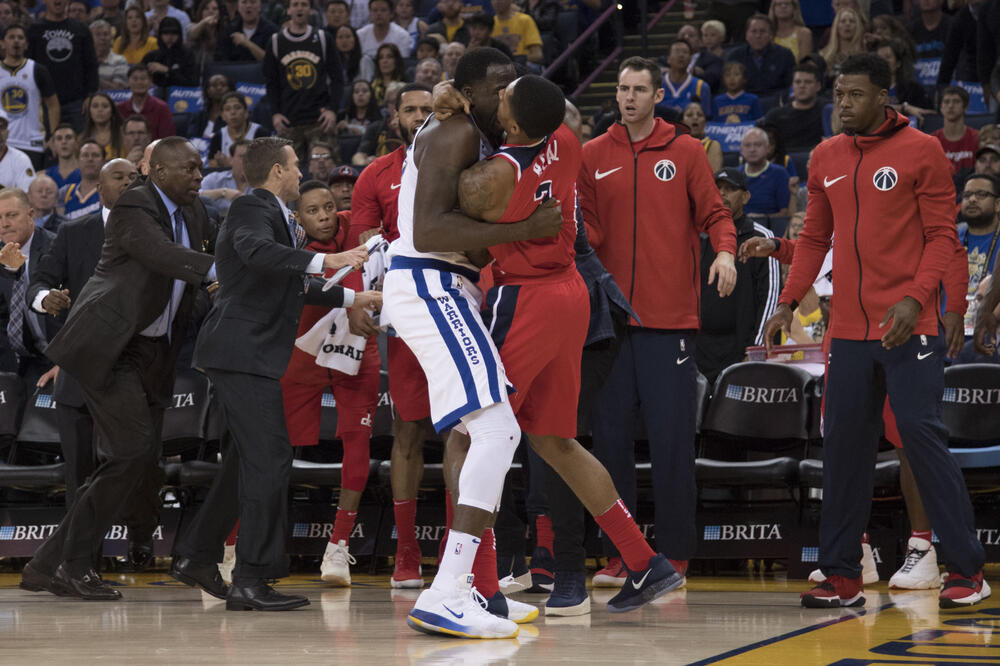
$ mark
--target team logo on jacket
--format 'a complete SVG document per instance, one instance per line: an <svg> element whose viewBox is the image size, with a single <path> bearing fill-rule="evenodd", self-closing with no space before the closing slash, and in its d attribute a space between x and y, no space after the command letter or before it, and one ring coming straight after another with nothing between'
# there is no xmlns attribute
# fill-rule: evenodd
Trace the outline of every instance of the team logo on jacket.
<svg viewBox="0 0 1000 666"><path fill-rule="evenodd" d="M655 176L661 181L666 182L672 180L676 173L676 165L670 160L660 160L654 165L653 170Z"/></svg>
<svg viewBox="0 0 1000 666"><path fill-rule="evenodd" d="M898 174L891 166L885 166L878 169L873 176L873 183L877 190L884 192L891 190L898 183Z"/></svg>

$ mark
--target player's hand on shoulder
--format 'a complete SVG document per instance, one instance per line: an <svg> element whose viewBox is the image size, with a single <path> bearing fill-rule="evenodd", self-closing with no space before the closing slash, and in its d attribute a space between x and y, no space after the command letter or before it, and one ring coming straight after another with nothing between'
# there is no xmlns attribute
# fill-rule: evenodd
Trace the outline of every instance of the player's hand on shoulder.
<svg viewBox="0 0 1000 666"><path fill-rule="evenodd" d="M557 236L563 224L563 217L560 202L554 199L549 199L540 205L534 211L525 221L528 233L527 239L550 238Z"/></svg>
<svg viewBox="0 0 1000 666"><path fill-rule="evenodd" d="M453 84L452 80L440 82L433 87L433 109L435 116L439 121L443 121L454 115L470 113L470 102Z"/></svg>

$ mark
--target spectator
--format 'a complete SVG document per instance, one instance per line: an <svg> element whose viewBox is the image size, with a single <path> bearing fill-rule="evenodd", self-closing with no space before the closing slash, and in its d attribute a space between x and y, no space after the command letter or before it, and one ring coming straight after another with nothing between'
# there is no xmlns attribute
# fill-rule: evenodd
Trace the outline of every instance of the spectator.
<svg viewBox="0 0 1000 666"><path fill-rule="evenodd" d="M979 127L978 147L981 147L992 144L1000 145L1000 126L993 123L989 123Z"/></svg>
<svg viewBox="0 0 1000 666"><path fill-rule="evenodd" d="M744 205L744 212L767 215L787 216L796 212L789 207L794 205L791 196L788 171L783 167L772 163L767 159L770 142L767 133L759 128L751 128L744 135L741 145L741 155L745 163L743 170L751 197L749 202Z"/></svg>
<svg viewBox="0 0 1000 666"><path fill-rule="evenodd" d="M712 90L721 90L723 59L702 46L702 39L696 26L692 24L685 24L678 30L678 38L685 40L691 48L693 54L689 66L689 71L695 76L705 81Z"/></svg>
<svg viewBox="0 0 1000 666"><path fill-rule="evenodd" d="M458 42L464 46L468 44L470 36L468 28L464 24L464 20L461 14L462 10L462 0L438 0L437 7L441 17L438 21L430 24L425 34L430 37L439 38L443 44Z"/></svg>
<svg viewBox="0 0 1000 666"><path fill-rule="evenodd" d="M263 65L268 94L273 111L272 124L277 134L292 141L300 160L304 160L310 142L321 137L333 142L337 115L344 89L343 72L339 53L333 44L328 44L320 30L308 24L309 0L291 0L289 4L289 24L280 31L267 50Z"/></svg>
<svg viewBox="0 0 1000 666"><path fill-rule="evenodd" d="M138 165L144 153L146 148L152 140L150 126L146 118L140 114L134 114L124 121L124 150L126 154L126 158L135 165Z"/></svg>
<svg viewBox="0 0 1000 666"><path fill-rule="evenodd" d="M712 386L721 370L746 358L746 347L763 344L763 325L773 312L780 290L780 272L777 260L770 258L753 258L736 264L737 273L736 286L732 294L722 299L709 283L709 267L717 256L707 236L701 235L701 281L700 326L695 353L698 368ZM744 206L751 198L742 170L731 166L715 173L715 180L724 205L730 210L736 231L738 247L751 237L773 238L771 231L743 214Z"/></svg>
<svg viewBox="0 0 1000 666"><path fill-rule="evenodd" d="M40 168L43 162L45 131L43 123L43 112L49 128L58 126L60 119L60 107L54 84L46 66L24 57L27 44L25 29L19 25L10 25L3 29L2 43L4 48L3 68L0 72L0 86L3 90L3 105L8 114L9 145L17 148L29 155L35 168Z"/></svg>
<svg viewBox="0 0 1000 666"><path fill-rule="evenodd" d="M979 148L976 154L976 161L974 169L974 174L991 174L996 177L1000 177L1000 145L993 144L989 144Z"/></svg>
<svg viewBox="0 0 1000 666"><path fill-rule="evenodd" d="M465 52L466 48L461 42L451 42L444 47L441 58L445 78L449 80L454 78L457 64Z"/></svg>
<svg viewBox="0 0 1000 666"><path fill-rule="evenodd" d="M34 212L34 225L55 233L64 220L56 210L58 199L58 188L54 180L44 173L38 173L29 186L27 193L29 204Z"/></svg>
<svg viewBox="0 0 1000 666"><path fill-rule="evenodd" d="M505 43L516 58L523 57L529 62L539 64L543 62L542 40L534 20L528 15L516 9L512 0L492 0L495 18L493 37Z"/></svg>
<svg viewBox="0 0 1000 666"><path fill-rule="evenodd" d="M414 54L414 57L417 62L427 58L439 58L441 50L441 45L439 41L432 37L426 36L418 40Z"/></svg>
<svg viewBox="0 0 1000 666"><path fill-rule="evenodd" d="M440 61L434 58L428 58L418 63L414 73L414 82L432 88L437 83L442 82L442 67Z"/></svg>
<svg viewBox="0 0 1000 666"><path fill-rule="evenodd" d="M947 157L952 163L956 173L971 170L975 164L974 156L979 146L979 132L974 128L967 126L964 121L964 115L969 103L969 93L961 86L949 86L942 91L939 108L944 123L941 129L936 130L933 134L941 143Z"/></svg>
<svg viewBox="0 0 1000 666"><path fill-rule="evenodd" d="M891 15L881 15L873 18L871 24L872 31L864 35L864 49L870 51L876 49L880 42L898 39L902 45L907 58L913 63L916 58L916 47L913 38L902 23Z"/></svg>
<svg viewBox="0 0 1000 666"><path fill-rule="evenodd" d="M221 118L223 97L228 93L235 91L232 83L224 74L215 74L205 79L202 87L203 109L194 116L189 126L190 136L198 136L207 140L211 139L222 122Z"/></svg>
<svg viewBox="0 0 1000 666"><path fill-rule="evenodd" d="M230 165L229 169L215 171L206 175L202 181L199 196L203 199L210 216L220 220L224 217L234 199L241 195L250 193L253 189L247 181L244 170L243 157L250 142L245 139L240 139L233 142L229 147L230 153L227 161Z"/></svg>
<svg viewBox="0 0 1000 666"><path fill-rule="evenodd" d="M762 114L758 97L745 91L745 66L740 62L733 61L725 64L723 71L723 77L725 92L715 97L713 103L717 118L720 122L731 123L738 123L758 120Z"/></svg>
<svg viewBox="0 0 1000 666"><path fill-rule="evenodd" d="M376 103L380 107L385 105L386 92L389 85L396 82L404 83L406 78L405 73L405 63L397 47L393 44L384 44L378 48L375 59L377 73L373 81L373 87Z"/></svg>
<svg viewBox="0 0 1000 666"><path fill-rule="evenodd" d="M909 32L915 44L916 58L942 58L952 23L952 19L942 11L943 0L919 0L920 15L911 22Z"/></svg>
<svg viewBox="0 0 1000 666"><path fill-rule="evenodd" d="M59 198L63 211L63 215L67 220L71 220L100 211L101 207L98 189L100 172L105 162L105 152L100 143L92 139L85 139L81 142L79 159L80 165L81 179L79 183L71 183L60 190Z"/></svg>
<svg viewBox="0 0 1000 666"><path fill-rule="evenodd" d="M481 13L472 16L465 20L465 26L468 31L469 40L466 46L467 48L482 47L491 47L501 51L513 60L513 54L507 44L493 37L492 36L495 24L495 19L492 15Z"/></svg>
<svg viewBox="0 0 1000 666"><path fill-rule="evenodd" d="M355 29L349 25L344 25L336 28L335 45L339 55L342 69L342 81L347 82L352 82L358 79L370 81L374 78L375 72L374 60L361 52L360 44Z"/></svg>
<svg viewBox="0 0 1000 666"><path fill-rule="evenodd" d="M57 163L47 168L45 172L56 184L59 189L72 182L79 182L81 176L78 167L78 151L77 138L72 126L66 123L61 123L53 132L50 141L50 149L57 159Z"/></svg>
<svg viewBox="0 0 1000 666"><path fill-rule="evenodd" d="M967 341L958 355L953 361L953 365L976 363L987 363L1000 364L1000 353L995 344L988 348L984 348L980 351L980 340L982 330L989 330L993 335L997 327L991 329L988 322L995 322L1000 315L1000 307L995 307L988 319L981 315L977 319L977 323L981 322L977 328L972 340ZM984 309L984 304L988 307L987 297L992 289L992 281L993 275L988 275L980 283L975 296L975 300L969 303L969 309L975 309L977 313Z"/></svg>
<svg viewBox="0 0 1000 666"><path fill-rule="evenodd" d="M118 158L124 158L123 118L110 96L103 92L97 92L90 97L84 107L84 130L78 139L93 139L103 146L107 160Z"/></svg>
<svg viewBox="0 0 1000 666"><path fill-rule="evenodd" d="M260 124L250 121L246 98L239 92L229 92L223 98L222 103L221 122L211 139L209 146L210 165L216 167L229 167L228 157L231 153L230 147L239 140L251 141L259 136L265 136Z"/></svg>
<svg viewBox="0 0 1000 666"><path fill-rule="evenodd" d="M186 12L173 6L169 0L149 0L151 9L144 14L149 25L150 33L159 34L159 27L162 20L168 17L172 17L178 21L180 25L182 39L187 36L191 25L191 20Z"/></svg>
<svg viewBox="0 0 1000 666"><path fill-rule="evenodd" d="M818 97L821 86L817 69L810 64L804 63L796 67L793 78L791 103L770 110L765 117L765 123L775 127L784 144L789 150L796 151L809 150L823 140L822 106Z"/></svg>
<svg viewBox="0 0 1000 666"><path fill-rule="evenodd" d="M67 18L87 25L89 18L89 4L83 0L69 0L67 12Z"/></svg>
<svg viewBox="0 0 1000 666"><path fill-rule="evenodd" d="M27 31L28 47L26 56L46 67L53 80L61 107L60 119L78 128L82 126L81 108L85 97L98 89L98 66L92 35L85 25L66 18L66 0L47 0L45 12L40 20L29 27Z"/></svg>
<svg viewBox="0 0 1000 666"><path fill-rule="evenodd" d="M14 9L11 3L7 0L0 1L0 25L5 26L11 25L15 23L14 13Z"/></svg>
<svg viewBox="0 0 1000 666"><path fill-rule="evenodd" d="M681 121L690 129L691 136L699 140L704 148L711 168L716 172L723 168L723 155L720 143L716 140L706 137L705 130L707 119L699 102L690 102L684 110Z"/></svg>
<svg viewBox="0 0 1000 666"><path fill-rule="evenodd" d="M681 114L690 101L698 101L702 106L706 117L712 117L712 96L710 87L702 80L695 77L688 72L692 51L691 47L685 40L677 39L670 43L667 56L668 68L663 77L662 84L664 91L664 96L657 105L659 110L671 109Z"/></svg>
<svg viewBox="0 0 1000 666"><path fill-rule="evenodd" d="M130 65L139 64L145 55L155 50L158 46L157 40L150 35L146 16L138 6L133 6L126 9L124 25L124 31L115 39L113 47L114 52L123 56Z"/></svg>
<svg viewBox="0 0 1000 666"><path fill-rule="evenodd" d="M352 26L358 29L362 26L366 25L370 22L369 7L368 3L363 0L348 0L349 6L349 21Z"/></svg>
<svg viewBox="0 0 1000 666"><path fill-rule="evenodd" d="M121 0L101 0L97 9L95 18L106 21L111 27L113 35L122 33L124 24L124 15L122 12L122 4Z"/></svg>
<svg viewBox="0 0 1000 666"><path fill-rule="evenodd" d="M461 5L461 16L464 21L476 14L484 13L490 15L494 14L493 8L490 0L462 0ZM431 10L427 17L428 23L433 23L439 21L441 17L441 13L438 6Z"/></svg>
<svg viewBox="0 0 1000 666"><path fill-rule="evenodd" d="M398 93L406 85L397 81L388 86L386 93L386 116L380 121L367 126L357 151L352 157L352 164L359 167L365 167L376 158L389 153L404 144L397 127L392 121Z"/></svg>
<svg viewBox="0 0 1000 666"><path fill-rule="evenodd" d="M93 38L98 64L99 87L106 90L121 89L127 86L127 72L129 64L125 58L112 50L112 30L110 24L102 18L90 23L90 30Z"/></svg>
<svg viewBox="0 0 1000 666"><path fill-rule="evenodd" d="M381 121L383 117L375 101L372 85L363 79L354 82L351 95L344 111L338 114L337 132L341 135L363 135L366 127L375 122ZM332 171L332 162L330 167Z"/></svg>
<svg viewBox="0 0 1000 666"><path fill-rule="evenodd" d="M969 282L967 294L963 294L970 304L975 303L975 297L982 281L995 272L997 255L1000 251L1000 222L997 217L1000 212L1000 188L996 177L989 174L973 174L965 181L961 198L961 222L958 226L959 241L966 250L968 255ZM970 307L965 316L965 329L970 332L974 326L976 315L976 307Z"/></svg>
<svg viewBox="0 0 1000 666"><path fill-rule="evenodd" d="M221 30L221 17L219 0L201 0L195 15L195 22L190 27L187 37L187 43L194 56L198 72L204 72L205 65L213 61Z"/></svg>
<svg viewBox="0 0 1000 666"><path fill-rule="evenodd" d="M724 26L722 31L723 40L727 34L734 41L747 24L750 18L756 14L761 3L756 0L711 0L708 15Z"/></svg>
<svg viewBox="0 0 1000 666"><path fill-rule="evenodd" d="M330 190L338 211L349 211L351 208L351 200L355 183L358 177L358 171L353 167L349 165L342 165L337 168L330 178Z"/></svg>
<svg viewBox="0 0 1000 666"><path fill-rule="evenodd" d="M958 10L952 19L937 79L937 87L942 88L950 84L953 79L964 81L980 81L977 73L978 29L983 0L973 0Z"/></svg>
<svg viewBox="0 0 1000 666"><path fill-rule="evenodd" d="M316 179L328 185L334 170L335 160L335 152L332 146L325 142L316 141L310 146L308 168L308 177L303 180Z"/></svg>
<svg viewBox="0 0 1000 666"><path fill-rule="evenodd" d="M244 61L253 62L263 60L271 42L271 38L278 30L277 26L261 16L261 0L238 0L238 17L224 28L217 45L215 59L219 61Z"/></svg>
<svg viewBox="0 0 1000 666"><path fill-rule="evenodd" d="M284 26L288 17L286 8L283 0L263 0L261 8L261 17L276 26ZM315 27L319 28L319 16L310 6L308 22Z"/></svg>
<svg viewBox="0 0 1000 666"><path fill-rule="evenodd" d="M160 20L158 38L159 48L145 56L141 61L148 67L153 83L161 89L165 98L171 86L196 86L198 81L198 74L193 53L183 45L181 24L170 15Z"/></svg>
<svg viewBox="0 0 1000 666"><path fill-rule="evenodd" d="M410 37L410 54L415 51L417 43L427 30L429 26L423 20L415 15L415 0L397 0L395 8L395 14L394 23L406 30Z"/></svg>
<svg viewBox="0 0 1000 666"><path fill-rule="evenodd" d="M377 53L383 45L390 44L395 45L402 55L408 57L412 51L414 44L407 30L393 22L393 7L392 0L369 0L369 14L371 19L370 23L358 29L357 36L361 46L362 53L377 59Z"/></svg>
<svg viewBox="0 0 1000 666"><path fill-rule="evenodd" d="M797 62L813 52L813 38L811 30L805 26L798 0L771 0L768 16L775 28L774 43L787 48L791 51Z"/></svg>
<svg viewBox="0 0 1000 666"><path fill-rule="evenodd" d="M700 30L701 41L703 50L717 57L721 60L724 59L725 52L722 46L726 38L726 30L725 26L721 21L715 20L708 20L703 23Z"/></svg>
<svg viewBox="0 0 1000 666"><path fill-rule="evenodd" d="M768 145L767 157L770 162L777 165L785 168L788 173L790 180L789 184L792 197L797 193L799 180L796 168L794 163L790 158L779 135L775 126L765 123L758 125L764 130L768 137Z"/></svg>
<svg viewBox="0 0 1000 666"><path fill-rule="evenodd" d="M143 114L149 123L153 139L159 139L175 135L176 131L172 115L167 105L164 101L149 94L152 84L152 80L147 66L143 64L130 66L128 77L128 81L131 97L118 104L117 108L123 119L137 113Z"/></svg>
<svg viewBox="0 0 1000 666"><path fill-rule="evenodd" d="M828 80L832 81L838 76L840 64L849 56L863 53L863 24L860 15L853 9L848 7L840 10L835 16L828 44L818 52L824 60Z"/></svg>
<svg viewBox="0 0 1000 666"><path fill-rule="evenodd" d="M0 184L5 188L17 188L26 191L35 175L34 169L30 159L24 152L8 144L8 117L6 112L0 107Z"/></svg>
<svg viewBox="0 0 1000 666"><path fill-rule="evenodd" d="M899 112L910 117L914 117L922 124L925 116L934 112L922 86L915 80L913 72L913 62L908 57L904 44L898 40L880 41L877 46L877 55L887 61L892 77L892 86L889 90L889 104Z"/></svg>
<svg viewBox="0 0 1000 666"><path fill-rule="evenodd" d="M747 80L747 91L759 96L768 95L784 92L791 83L793 70L796 64L794 55L787 48L773 44L772 24L764 14L755 14L747 21L746 36L746 44L737 47L728 53L727 61L737 61L744 64Z"/></svg>
<svg viewBox="0 0 1000 666"><path fill-rule="evenodd" d="M346 0L332 0L327 6L324 13L324 26L332 35L340 26L347 25L351 25L351 9ZM364 4L356 2L353 4ZM367 13L367 6L365 10Z"/></svg>

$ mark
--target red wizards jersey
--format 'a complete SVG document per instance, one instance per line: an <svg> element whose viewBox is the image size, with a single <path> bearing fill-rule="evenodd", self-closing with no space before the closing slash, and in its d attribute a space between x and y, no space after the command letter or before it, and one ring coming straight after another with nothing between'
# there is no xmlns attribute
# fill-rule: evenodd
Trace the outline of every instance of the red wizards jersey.
<svg viewBox="0 0 1000 666"><path fill-rule="evenodd" d="M582 150L576 135L563 124L545 140L532 146L505 145L489 159L506 159L514 165L516 172L516 185L510 201L499 223L509 223L523 220L531 215L539 204L554 196L562 204L563 224L557 237L508 243L488 248L496 261L495 276L499 284L516 282L521 279L560 276L568 269L575 269L576 211L577 206L576 181L582 161Z"/></svg>

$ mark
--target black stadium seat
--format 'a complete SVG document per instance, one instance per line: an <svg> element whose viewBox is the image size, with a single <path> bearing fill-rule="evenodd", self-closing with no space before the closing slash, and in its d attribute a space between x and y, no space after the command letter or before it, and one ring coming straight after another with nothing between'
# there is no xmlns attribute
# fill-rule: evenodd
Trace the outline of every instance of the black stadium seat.
<svg viewBox="0 0 1000 666"><path fill-rule="evenodd" d="M206 376L194 370L187 370L178 373L176 377L171 401L164 413L162 431L163 455L167 456L176 455L184 451L201 448L204 444L209 407L210 383Z"/></svg>
<svg viewBox="0 0 1000 666"><path fill-rule="evenodd" d="M206 64L205 68L204 77L206 81L212 76L216 74L222 74L226 76L234 83L248 83L263 84L267 82L264 76L261 63L257 62L241 62L218 61Z"/></svg>
<svg viewBox="0 0 1000 666"><path fill-rule="evenodd" d="M942 405L942 417L949 431L951 450L965 474L967 485L976 488L995 488L1000 485L1000 402L1000 366L992 364L971 364L948 367L945 371L944 380L945 386Z"/></svg>
<svg viewBox="0 0 1000 666"><path fill-rule="evenodd" d="M45 465L16 465L0 463L0 488L13 488L27 490L56 490L64 487L64 464L60 463Z"/></svg>
<svg viewBox="0 0 1000 666"><path fill-rule="evenodd" d="M0 376L0 438L17 436L18 432L18 426L20 421L21 397L23 393L23 383L21 379L16 373L2 372Z"/></svg>

